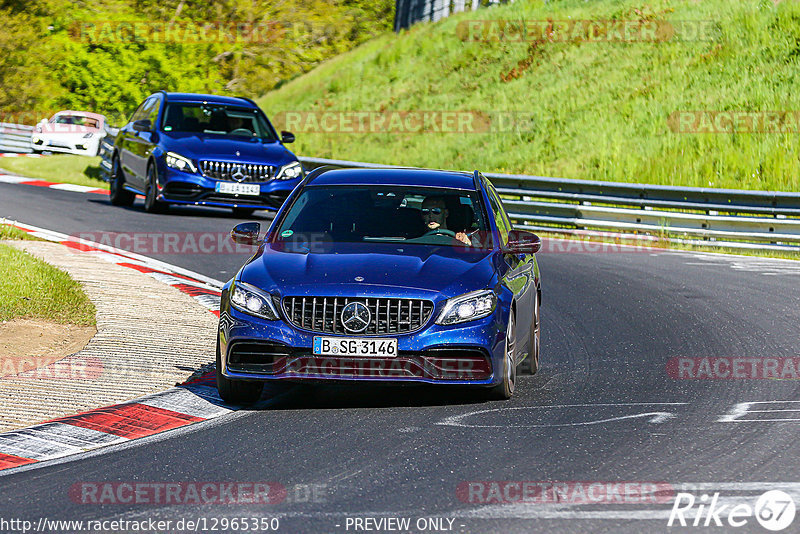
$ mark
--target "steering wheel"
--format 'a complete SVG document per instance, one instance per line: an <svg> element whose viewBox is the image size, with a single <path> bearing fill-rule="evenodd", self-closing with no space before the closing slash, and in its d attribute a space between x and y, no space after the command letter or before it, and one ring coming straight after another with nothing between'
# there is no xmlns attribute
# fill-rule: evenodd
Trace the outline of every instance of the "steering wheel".
<svg viewBox="0 0 800 534"><path fill-rule="evenodd" d="M423 236L440 235L446 235L454 238L456 234L452 231L447 229L437 228L436 228L425 233Z"/></svg>
<svg viewBox="0 0 800 534"><path fill-rule="evenodd" d="M253 136L254 134L253 132L246 128L238 128L229 132L229 135L238 136Z"/></svg>

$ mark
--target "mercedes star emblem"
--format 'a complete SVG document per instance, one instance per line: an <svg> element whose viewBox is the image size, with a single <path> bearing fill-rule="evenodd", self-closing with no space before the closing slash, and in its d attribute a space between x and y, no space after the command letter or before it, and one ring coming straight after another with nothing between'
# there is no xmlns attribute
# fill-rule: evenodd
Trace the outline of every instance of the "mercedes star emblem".
<svg viewBox="0 0 800 534"><path fill-rule="evenodd" d="M246 176L245 175L242 171L242 166L240 165L235 165L234 170L234 171L231 176L233 179L239 182L243 181Z"/></svg>
<svg viewBox="0 0 800 534"><path fill-rule="evenodd" d="M371 319L371 313L365 304L358 302L351 302L344 306L341 313L341 320L344 327L347 331L354 333L360 333L366 330L370 323Z"/></svg>

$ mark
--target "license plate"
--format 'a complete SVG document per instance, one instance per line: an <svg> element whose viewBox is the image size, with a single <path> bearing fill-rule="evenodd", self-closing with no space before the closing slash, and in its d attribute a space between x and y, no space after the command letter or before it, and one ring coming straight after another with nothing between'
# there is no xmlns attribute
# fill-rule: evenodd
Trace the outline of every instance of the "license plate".
<svg viewBox="0 0 800 534"><path fill-rule="evenodd" d="M366 356L397 357L397 339L391 338L380 339L364 338L317 337L314 337L313 344L313 355L336 356Z"/></svg>
<svg viewBox="0 0 800 534"><path fill-rule="evenodd" d="M215 187L215 191L221 193L232 194L249 195L256 196L260 194L260 186L257 184L249 184L229 182L218 182Z"/></svg>

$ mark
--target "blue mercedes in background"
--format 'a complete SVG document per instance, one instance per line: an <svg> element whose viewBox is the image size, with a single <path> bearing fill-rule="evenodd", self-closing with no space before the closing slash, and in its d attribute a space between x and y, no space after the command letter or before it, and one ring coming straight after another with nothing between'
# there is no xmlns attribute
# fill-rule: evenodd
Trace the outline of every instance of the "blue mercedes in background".
<svg viewBox="0 0 800 534"><path fill-rule="evenodd" d="M216 361L218 391L224 400L234 403L252 403L259 398L266 380L337 381L356 380L468 385L487 389L491 398L507 399L514 393L518 365L535 374L539 364L541 286L536 256L541 240L533 233L513 230L496 189L476 170L474 174L416 169L318 169L308 174L279 211L264 238L258 223L241 223L230 233L236 242L259 246L256 252L222 290Z"/></svg>
<svg viewBox="0 0 800 534"><path fill-rule="evenodd" d="M145 196L144 207L147 212L159 212L172 203L233 208L236 215L247 216L257 209L278 209L303 176L303 169L296 156L283 145L295 140L293 133L284 131L279 136L265 115L251 99L198 94L172 93L161 91L150 96L142 102L116 137L111 161L110 198L112 205L131 206L137 193Z"/></svg>

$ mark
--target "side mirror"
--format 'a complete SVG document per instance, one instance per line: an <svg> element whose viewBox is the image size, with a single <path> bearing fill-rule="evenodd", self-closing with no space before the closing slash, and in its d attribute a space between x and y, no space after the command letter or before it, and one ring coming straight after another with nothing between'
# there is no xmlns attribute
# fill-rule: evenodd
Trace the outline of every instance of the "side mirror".
<svg viewBox="0 0 800 534"><path fill-rule="evenodd" d="M239 244L248 245L258 245L259 241L260 227L260 223L254 222L249 222L245 223L240 223L233 228L230 235L233 241Z"/></svg>
<svg viewBox="0 0 800 534"><path fill-rule="evenodd" d="M295 141L295 136L292 132L286 131L282 131L281 134L281 142L285 144L292 143Z"/></svg>
<svg viewBox="0 0 800 534"><path fill-rule="evenodd" d="M541 247L541 239L535 234L531 232L519 230L514 230L509 233L509 241L507 247L507 252L522 254L533 254L539 251Z"/></svg>
<svg viewBox="0 0 800 534"><path fill-rule="evenodd" d="M140 132L150 132L152 127L149 119L141 119L133 122L132 126L133 130Z"/></svg>

